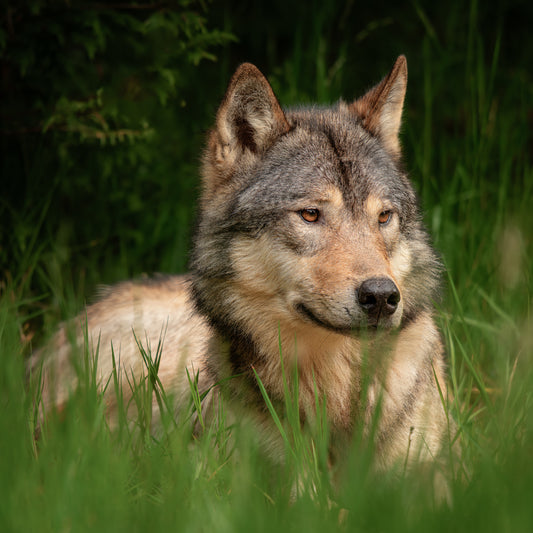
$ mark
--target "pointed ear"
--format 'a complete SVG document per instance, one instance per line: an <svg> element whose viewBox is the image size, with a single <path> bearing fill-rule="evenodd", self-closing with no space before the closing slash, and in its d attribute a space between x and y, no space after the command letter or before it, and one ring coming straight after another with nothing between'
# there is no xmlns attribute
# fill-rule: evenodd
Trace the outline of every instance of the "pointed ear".
<svg viewBox="0 0 533 533"><path fill-rule="evenodd" d="M268 81L254 65L245 63L238 68L231 80L225 96L217 114L215 134L212 140L212 146L216 151L216 159L221 162L225 159L228 164L246 149L253 154L262 154L274 141L278 137L289 130L289 125Z"/></svg>
<svg viewBox="0 0 533 533"><path fill-rule="evenodd" d="M366 129L382 140L386 150L397 158L400 154L401 150L398 136L401 124L402 109L406 92L407 80L407 62L405 56L401 55L397 59L390 73L377 85L360 98L349 105L350 110L358 115Z"/></svg>

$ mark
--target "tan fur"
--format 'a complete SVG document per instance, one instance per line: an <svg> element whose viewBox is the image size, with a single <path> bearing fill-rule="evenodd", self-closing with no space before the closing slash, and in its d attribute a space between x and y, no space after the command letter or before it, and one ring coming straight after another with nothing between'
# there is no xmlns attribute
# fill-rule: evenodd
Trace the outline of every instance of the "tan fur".
<svg viewBox="0 0 533 533"><path fill-rule="evenodd" d="M53 404L61 407L76 385L77 379L71 361L72 357L81 357L82 347L73 353L72 342L83 343L86 329L89 335L88 339L90 354L97 354L98 381L102 387L107 383L113 372L112 350L115 357L126 403L132 394L127 381L132 372L137 381L146 371L134 334L145 349L154 357L159 343L163 338L163 354L158 374L165 390L174 395L179 404L188 396L188 384L185 368L193 375L205 368L205 360L201 355L205 353L210 331L204 320L194 311L188 296L187 277L174 277L156 284L143 285L135 282L126 282L104 292L100 301L88 307L86 314L63 326L43 353L38 353L31 362L34 367L44 357L44 371L43 394L45 411ZM113 411L116 398L112 387L107 387L106 400L109 409ZM154 398L154 413L157 418L158 406Z"/></svg>

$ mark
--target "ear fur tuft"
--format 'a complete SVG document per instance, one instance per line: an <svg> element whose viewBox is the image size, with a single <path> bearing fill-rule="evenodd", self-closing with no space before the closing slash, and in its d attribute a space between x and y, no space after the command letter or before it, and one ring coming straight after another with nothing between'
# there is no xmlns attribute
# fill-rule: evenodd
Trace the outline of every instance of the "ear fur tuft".
<svg viewBox="0 0 533 533"><path fill-rule="evenodd" d="M230 82L223 100L217 112L215 128L210 133L208 145L203 157L203 170L204 200L209 201L220 185L227 182L239 167L244 168L251 164L267 150L280 136L289 131L290 127L269 83L260 71L251 63L244 63L238 67Z"/></svg>
<svg viewBox="0 0 533 533"><path fill-rule="evenodd" d="M407 61L404 55L400 55L397 59L390 73L377 85L360 98L354 101L349 107L361 120L365 128L373 134L381 139L386 149L395 157L399 157L401 150L399 140L402 112L407 86Z"/></svg>
<svg viewBox="0 0 533 533"><path fill-rule="evenodd" d="M223 101L217 113L216 126L221 143L228 146L230 150L237 149L243 150L247 149L253 153L262 153L272 144L275 139L289 130L289 125L269 83L260 71L253 65L249 63L243 63L237 70L231 80Z"/></svg>

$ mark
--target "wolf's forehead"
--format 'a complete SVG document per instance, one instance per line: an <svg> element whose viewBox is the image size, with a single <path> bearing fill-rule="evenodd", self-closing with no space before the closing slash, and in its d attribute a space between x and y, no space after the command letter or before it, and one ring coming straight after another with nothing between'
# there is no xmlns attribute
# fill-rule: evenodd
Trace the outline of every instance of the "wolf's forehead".
<svg viewBox="0 0 533 533"><path fill-rule="evenodd" d="M391 184L399 179L399 173L394 162L375 137L368 132L355 117L339 110L300 110L290 117L293 127L273 155L274 164L286 172L285 188L290 188L293 196L300 190L305 194L317 188L331 189L331 185L341 190L347 201L362 200L367 196L370 187L377 195L382 191L384 195Z"/></svg>

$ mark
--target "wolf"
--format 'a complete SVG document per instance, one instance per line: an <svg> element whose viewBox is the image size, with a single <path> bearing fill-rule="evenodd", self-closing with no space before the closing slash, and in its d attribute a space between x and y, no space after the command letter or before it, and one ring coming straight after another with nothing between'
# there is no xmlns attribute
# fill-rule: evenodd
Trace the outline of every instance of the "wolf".
<svg viewBox="0 0 533 533"><path fill-rule="evenodd" d="M299 412L303 423L316 415L316 396L323 399L330 433L332 459L342 454L356 429L362 426L373 439L377 469L437 458L448 430L443 398L446 394L446 366L441 338L434 319L434 301L438 299L441 265L424 228L415 192L403 168L399 135L407 81L407 58L399 56L388 76L358 99L329 106L282 108L265 76L252 64L242 64L233 75L209 135L202 161L202 190L189 274L123 282L104 290L98 301L89 306L77 321L76 342L72 342L68 325L61 327L46 348L34 355L32 365L43 364L43 409L61 408L76 384L73 344L85 342L98 353L98 376L101 384L107 382L118 360L121 376L141 376L146 367L139 349L139 338L153 351L159 345L158 376L165 391L173 397L177 416L190 397L189 376L196 376L205 416L214 415L217 398L222 396L230 410L253 421L269 454L281 457L285 451L264 401L260 383L273 403L282 404L285 392L284 368L297 368ZM116 399L109 386L104 394L112 420ZM160 409L154 398L154 414Z"/></svg>

